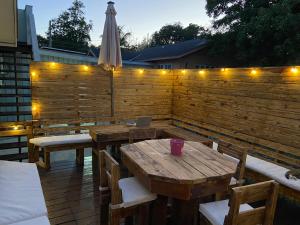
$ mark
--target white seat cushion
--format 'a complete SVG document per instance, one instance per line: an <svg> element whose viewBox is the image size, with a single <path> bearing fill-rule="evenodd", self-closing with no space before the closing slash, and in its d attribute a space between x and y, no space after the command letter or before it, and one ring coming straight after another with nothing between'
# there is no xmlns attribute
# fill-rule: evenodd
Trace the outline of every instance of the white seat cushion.
<svg viewBox="0 0 300 225"><path fill-rule="evenodd" d="M41 217L40 217L24 221L21 221L16 223L10 224L13 225L50 225L49 219L45 216Z"/></svg>
<svg viewBox="0 0 300 225"><path fill-rule="evenodd" d="M290 179L285 178L285 173L290 170L288 169L283 167L267 161L248 155L247 158L246 164L246 168L248 168L254 171L262 174L268 177L277 181L277 182L295 190L300 191L300 179L296 180Z"/></svg>
<svg viewBox="0 0 300 225"><path fill-rule="evenodd" d="M35 164L3 161L0 161L0 224L3 225L9 224L34 218L43 216L47 216L47 211L43 194L39 176L37 169Z"/></svg>
<svg viewBox="0 0 300 225"><path fill-rule="evenodd" d="M134 177L129 178L120 179L119 182L119 186L122 192L123 203L123 207L128 207L152 201L156 199L157 198L156 194L154 194L150 192Z"/></svg>
<svg viewBox="0 0 300 225"><path fill-rule="evenodd" d="M56 145L67 144L76 144L81 143L92 142L92 139L90 135L88 134L75 134L73 135L65 135L57 136L41 137L30 139L30 143L36 145L34 146L44 147Z"/></svg>
<svg viewBox="0 0 300 225"><path fill-rule="evenodd" d="M226 200L222 200L224 201L219 201L202 204L200 204L199 209L200 213L204 216L214 225L222 225L224 224L225 216L228 215L229 209L228 202L230 201ZM246 204L244 204L240 206L240 212L241 212L253 209L250 205Z"/></svg>
<svg viewBox="0 0 300 225"><path fill-rule="evenodd" d="M238 183L237 179L233 177L232 177L230 181L230 186L237 185Z"/></svg>

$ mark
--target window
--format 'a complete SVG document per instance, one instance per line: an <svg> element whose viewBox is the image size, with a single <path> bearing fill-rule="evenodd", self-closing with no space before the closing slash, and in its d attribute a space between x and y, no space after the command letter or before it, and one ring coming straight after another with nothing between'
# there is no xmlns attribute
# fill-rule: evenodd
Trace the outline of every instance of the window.
<svg viewBox="0 0 300 225"><path fill-rule="evenodd" d="M172 64L160 64L159 67L159 69L172 69Z"/></svg>

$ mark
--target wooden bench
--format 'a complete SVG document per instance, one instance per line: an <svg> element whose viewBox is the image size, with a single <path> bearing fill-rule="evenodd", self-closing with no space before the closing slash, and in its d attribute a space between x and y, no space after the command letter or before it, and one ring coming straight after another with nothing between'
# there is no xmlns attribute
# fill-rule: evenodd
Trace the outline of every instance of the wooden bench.
<svg viewBox="0 0 300 225"><path fill-rule="evenodd" d="M280 184L279 192L281 196L287 197L289 199L300 203L300 180L294 180L285 178L285 174L289 169L271 162L253 156L248 154L246 158L245 173L244 177L249 179L255 182L262 182L272 180L274 180ZM216 150L218 147L218 143L214 143L216 146Z"/></svg>
<svg viewBox="0 0 300 225"><path fill-rule="evenodd" d="M267 161L248 155L246 163L246 171L245 176L256 182L261 182L269 180L275 180L280 184L279 193L283 196L300 203L300 180L294 180L285 178L285 174L289 169Z"/></svg>

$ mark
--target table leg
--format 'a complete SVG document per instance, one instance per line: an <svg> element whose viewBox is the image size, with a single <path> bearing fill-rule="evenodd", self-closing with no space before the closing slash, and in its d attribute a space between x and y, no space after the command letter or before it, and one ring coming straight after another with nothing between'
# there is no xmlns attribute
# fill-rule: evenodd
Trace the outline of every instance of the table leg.
<svg viewBox="0 0 300 225"><path fill-rule="evenodd" d="M199 200L197 199L190 200L188 201L176 199L173 200L172 217L172 225L196 225L198 221L198 216Z"/></svg>
<svg viewBox="0 0 300 225"><path fill-rule="evenodd" d="M158 195L157 199L155 200L151 206L151 225L166 225L167 221L167 209L168 197L164 196Z"/></svg>

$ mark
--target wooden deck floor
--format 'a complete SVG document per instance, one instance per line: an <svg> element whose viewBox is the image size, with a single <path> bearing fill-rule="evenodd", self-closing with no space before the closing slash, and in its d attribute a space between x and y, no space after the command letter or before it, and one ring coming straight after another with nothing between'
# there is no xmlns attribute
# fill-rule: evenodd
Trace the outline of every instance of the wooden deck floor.
<svg viewBox="0 0 300 225"><path fill-rule="evenodd" d="M51 225L61 224L68 225L96 225L100 224L99 196L98 189L99 186L97 178L94 178L92 172L92 160L90 155L89 157L85 157L85 163L84 167L77 166L74 161L65 161L53 162L51 165L51 170L46 172L40 168L40 175L48 212Z"/></svg>
<svg viewBox="0 0 300 225"><path fill-rule="evenodd" d="M86 156L84 167L80 167L75 164L74 157L70 157L68 160L52 162L50 171L46 171L42 169L39 170L43 189L51 225L56 225L60 224L67 225L107 225L105 224L100 224L99 194L98 189L99 186L98 181L98 177L94 177L92 171L92 161L91 156ZM299 205L292 204L280 198L277 205L277 210L275 218L274 225L295 225L295 220L299 213Z"/></svg>

